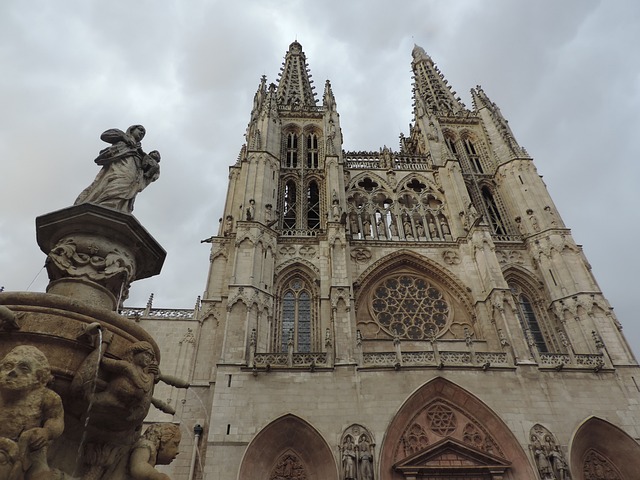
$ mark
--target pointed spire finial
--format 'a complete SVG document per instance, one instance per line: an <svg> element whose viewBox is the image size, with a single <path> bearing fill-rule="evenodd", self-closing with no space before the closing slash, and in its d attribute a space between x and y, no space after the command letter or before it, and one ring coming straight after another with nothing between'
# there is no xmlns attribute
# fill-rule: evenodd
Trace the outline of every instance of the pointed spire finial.
<svg viewBox="0 0 640 480"><path fill-rule="evenodd" d="M314 89L305 56L300 43L294 41L290 45L283 64L278 85L278 105L282 107L287 107L295 110L315 108L316 104Z"/></svg>

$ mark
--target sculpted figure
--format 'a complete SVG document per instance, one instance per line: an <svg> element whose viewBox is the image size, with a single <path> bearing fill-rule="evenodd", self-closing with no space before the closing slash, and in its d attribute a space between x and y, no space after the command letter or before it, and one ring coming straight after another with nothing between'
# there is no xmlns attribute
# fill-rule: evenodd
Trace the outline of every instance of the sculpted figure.
<svg viewBox="0 0 640 480"><path fill-rule="evenodd" d="M133 125L124 132L118 129L110 129L104 132L100 138L112 146L102 149L95 161L102 168L95 179L78 197L74 204L93 203L128 213L132 212L135 196L159 177L159 168L160 154L155 150L146 155L140 144L146 132L142 125Z"/></svg>
<svg viewBox="0 0 640 480"><path fill-rule="evenodd" d="M19 463L19 449L17 443L7 438L0 438L0 478L8 480L17 480L21 479L23 474L20 461Z"/></svg>
<svg viewBox="0 0 640 480"><path fill-rule="evenodd" d="M99 349L94 350L84 361L76 373L71 385L72 392L77 396L92 401L94 410L102 412L110 411L114 417L133 423L144 420L150 406L153 389L159 375L158 366L153 348L148 342L140 341L131 345L126 352L122 360L105 357L104 354L110 342L108 337L103 341L102 356L98 358ZM97 386L93 386L97 362L100 362L100 366L110 373L109 381L99 380Z"/></svg>
<svg viewBox="0 0 640 480"><path fill-rule="evenodd" d="M342 457L342 463L344 475L343 478L345 480L355 480L356 476L356 462L355 464L356 455L353 442L350 436L348 436L345 441L343 446Z"/></svg>
<svg viewBox="0 0 640 480"><path fill-rule="evenodd" d="M395 221L395 219L393 219L390 223L389 229L390 231L391 236L395 237L398 236L398 230Z"/></svg>
<svg viewBox="0 0 640 480"><path fill-rule="evenodd" d="M359 476L360 480L373 480L373 456L371 452L370 445L365 435L362 435L358 444L360 454L359 459L360 465L359 472Z"/></svg>
<svg viewBox="0 0 640 480"><path fill-rule="evenodd" d="M150 425L142 436L133 447L130 454L129 467L131 477L136 480L170 480L169 476L156 470L154 465L165 465L170 464L179 452L179 445L181 438L181 433L178 425L169 423L158 423Z"/></svg>
<svg viewBox="0 0 640 480"><path fill-rule="evenodd" d="M7 475L0 478L33 480L48 478L50 470L47 463L47 448L51 441L59 437L64 429L64 413L60 397L46 386L52 378L48 360L42 352L33 346L17 346L0 361L0 472Z"/></svg>

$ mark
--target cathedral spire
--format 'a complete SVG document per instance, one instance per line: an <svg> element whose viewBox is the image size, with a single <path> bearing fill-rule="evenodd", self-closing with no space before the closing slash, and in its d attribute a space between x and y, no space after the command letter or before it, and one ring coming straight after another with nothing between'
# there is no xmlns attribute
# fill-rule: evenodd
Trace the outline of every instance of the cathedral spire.
<svg viewBox="0 0 640 480"><path fill-rule="evenodd" d="M426 113L430 113L444 115L454 115L465 109L465 106L451 89L447 81L436 66L431 58L422 47L415 45L412 54L413 58L412 65L414 76L414 81L413 92L415 103L415 114L417 119Z"/></svg>
<svg viewBox="0 0 640 480"><path fill-rule="evenodd" d="M526 150L519 146L507 121L502 114L498 106L492 102L481 87L478 85L475 89L471 89L471 92L474 110L480 113L483 117L487 117L487 124L490 135L495 131L500 137L506 146L507 145L512 155L528 157ZM493 128L489 128L490 124Z"/></svg>
<svg viewBox="0 0 640 480"><path fill-rule="evenodd" d="M285 56L278 83L278 105L295 109L307 109L316 107L316 101L313 83L302 47L296 40L289 47L289 49Z"/></svg>

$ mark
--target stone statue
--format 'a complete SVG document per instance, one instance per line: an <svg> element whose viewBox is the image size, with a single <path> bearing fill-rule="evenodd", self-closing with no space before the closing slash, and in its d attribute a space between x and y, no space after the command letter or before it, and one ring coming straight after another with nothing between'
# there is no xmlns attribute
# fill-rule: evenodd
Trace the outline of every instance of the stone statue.
<svg viewBox="0 0 640 480"><path fill-rule="evenodd" d="M129 460L129 472L132 478L136 480L170 480L169 476L156 470L154 465L167 465L171 463L179 453L179 445L181 438L181 433L178 425L169 423L159 423L150 425L142 436L135 444L132 448Z"/></svg>
<svg viewBox="0 0 640 480"><path fill-rule="evenodd" d="M395 221L395 219L393 219L390 223L389 229L392 237L397 237L398 235L398 230Z"/></svg>
<svg viewBox="0 0 640 480"><path fill-rule="evenodd" d="M23 473L19 459L19 449L17 443L7 438L0 437L0 478L7 480L18 480L22 478Z"/></svg>
<svg viewBox="0 0 640 480"><path fill-rule="evenodd" d="M413 239L413 235L412 228L410 221L406 218L403 223L403 227L406 240L407 239Z"/></svg>
<svg viewBox="0 0 640 480"><path fill-rule="evenodd" d="M333 191L332 202L332 217L333 221L339 221L341 216L342 210L341 208L339 199L335 190Z"/></svg>
<svg viewBox="0 0 640 480"><path fill-rule="evenodd" d="M140 144L146 132L142 125L133 125L127 129L126 133L118 129L110 129L104 132L100 138L112 146L102 149L95 161L102 168L91 185L81 192L74 204L93 203L128 213L132 213L135 196L159 177L159 168L160 154L155 150L146 155Z"/></svg>
<svg viewBox="0 0 640 480"><path fill-rule="evenodd" d="M362 223L363 227L363 232L364 238L369 238L371 235L371 223L367 216L365 218Z"/></svg>
<svg viewBox="0 0 640 480"><path fill-rule="evenodd" d="M233 227L233 216L229 215L227 215L225 219L224 229L223 234L224 236L228 236L232 233Z"/></svg>
<svg viewBox="0 0 640 480"><path fill-rule="evenodd" d="M270 204L266 204L265 207L265 222L267 225L272 221L273 213L273 206Z"/></svg>
<svg viewBox="0 0 640 480"><path fill-rule="evenodd" d="M350 436L348 436L343 444L342 453L343 480L356 480L356 462L355 464L356 455L353 442Z"/></svg>
<svg viewBox="0 0 640 480"><path fill-rule="evenodd" d="M559 445L555 445L551 451L548 456L557 480L570 480L570 476L568 466L566 461L564 455L560 449Z"/></svg>
<svg viewBox="0 0 640 480"><path fill-rule="evenodd" d="M365 435L362 435L358 444L359 454L359 480L373 480L373 456L371 452L370 445Z"/></svg>
<svg viewBox="0 0 640 480"><path fill-rule="evenodd" d="M16 347L7 354L0 362L0 472L7 475L0 478L14 480L34 480L47 477L50 471L47 461L47 448L51 441L59 437L64 429L64 415L61 397L46 386L52 378L49 362L43 353L35 347L25 345Z"/></svg>
<svg viewBox="0 0 640 480"><path fill-rule="evenodd" d="M249 202L249 206L246 210L246 220L249 221L255 220L255 200L250 198Z"/></svg>
<svg viewBox="0 0 640 480"><path fill-rule="evenodd" d="M84 361L76 373L71 385L71 391L77 396L86 400L92 400L94 411L103 413L107 412L127 424L133 425L143 420L147 413L151 403L153 388L159 377L158 365L153 348L147 341L140 341L132 344L127 350L122 360L105 357L104 353L110 343L110 338L108 334L103 341L102 353L96 348ZM98 380L97 387L93 386L97 362L110 374L108 381ZM103 354L98 358L99 353Z"/></svg>
<svg viewBox="0 0 640 480"><path fill-rule="evenodd" d="M417 234L417 235L419 238L424 237L425 233L425 230L423 225L421 222L417 222L416 226Z"/></svg>
<svg viewBox="0 0 640 480"><path fill-rule="evenodd" d="M447 222L445 218L443 217L441 217L440 222L440 224L443 236L444 235L450 235L450 233L451 233Z"/></svg>

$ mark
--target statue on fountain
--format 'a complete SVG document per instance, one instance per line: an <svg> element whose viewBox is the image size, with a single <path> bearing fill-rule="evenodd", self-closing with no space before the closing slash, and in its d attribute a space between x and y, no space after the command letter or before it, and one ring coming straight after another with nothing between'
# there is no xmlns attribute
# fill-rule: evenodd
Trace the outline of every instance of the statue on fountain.
<svg viewBox="0 0 640 480"><path fill-rule="evenodd" d="M85 203L94 203L126 213L132 213L136 195L159 177L159 170L160 154L155 150L147 154L141 149L141 141L147 132L142 125L133 125L124 132L118 129L110 129L105 131L100 138L112 146L102 149L94 162L102 167L95 179L77 198L74 205Z"/></svg>
<svg viewBox="0 0 640 480"><path fill-rule="evenodd" d="M157 423L149 426L143 435L133 447L131 451L129 462L129 472L132 478L136 480L170 480L169 476L156 470L154 465L168 465L174 460L179 451L179 445L181 438L181 433L178 425L169 423Z"/></svg>
<svg viewBox="0 0 640 480"><path fill-rule="evenodd" d="M102 348L96 348L84 361L76 373L71 385L71 389L77 397L91 402L93 410L98 416L102 413L122 419L124 427L140 423L147 414L151 401L154 386L158 379L158 364L153 348L150 343L143 341L136 342L129 346L122 360L105 357L104 355L112 339L110 335L105 335ZM98 362L107 374L107 380L95 378L96 366ZM112 427L118 426L120 422L108 421Z"/></svg>
<svg viewBox="0 0 640 480"><path fill-rule="evenodd" d="M48 360L40 350L32 346L24 345L13 348L0 362L0 478L12 480L42 480L53 478L47 462L47 448L51 442L60 436L64 429L64 415L62 402L57 393L46 387L52 378Z"/></svg>

